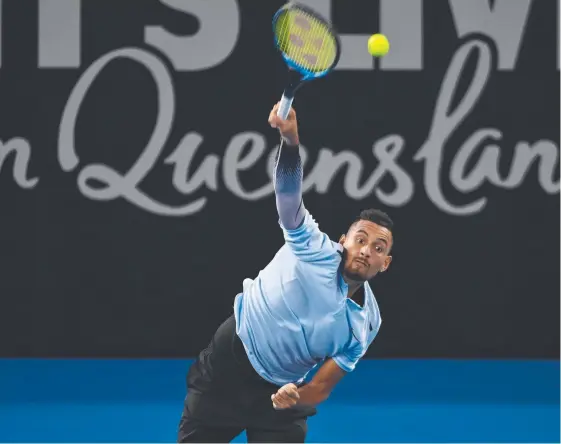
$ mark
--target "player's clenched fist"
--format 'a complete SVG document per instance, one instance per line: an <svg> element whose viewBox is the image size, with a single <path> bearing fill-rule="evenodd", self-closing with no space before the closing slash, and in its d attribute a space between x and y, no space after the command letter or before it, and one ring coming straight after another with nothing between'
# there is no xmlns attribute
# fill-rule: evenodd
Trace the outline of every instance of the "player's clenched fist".
<svg viewBox="0 0 561 444"><path fill-rule="evenodd" d="M300 397L297 390L297 386L293 383L289 383L280 388L277 393L272 395L271 398L274 408L278 410L282 409L286 409L290 408L294 406L298 403Z"/></svg>
<svg viewBox="0 0 561 444"><path fill-rule="evenodd" d="M273 108L270 113L268 121L272 128L278 128L278 129L282 137L286 140L288 144L295 146L299 144L298 126L297 123L296 114L293 108L290 108L290 110L286 120L281 119L277 114L277 111L279 107L279 102Z"/></svg>

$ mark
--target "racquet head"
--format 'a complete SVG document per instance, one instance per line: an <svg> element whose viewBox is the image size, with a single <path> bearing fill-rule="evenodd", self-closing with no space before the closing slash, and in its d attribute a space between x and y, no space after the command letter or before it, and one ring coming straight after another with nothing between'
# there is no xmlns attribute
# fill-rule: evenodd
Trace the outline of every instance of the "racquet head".
<svg viewBox="0 0 561 444"><path fill-rule="evenodd" d="M323 76L330 72L338 62L340 54L340 43L339 38L330 23L314 11L302 5L295 3L288 3L278 10L273 19L273 29L275 44L289 67L299 73L302 81Z"/></svg>

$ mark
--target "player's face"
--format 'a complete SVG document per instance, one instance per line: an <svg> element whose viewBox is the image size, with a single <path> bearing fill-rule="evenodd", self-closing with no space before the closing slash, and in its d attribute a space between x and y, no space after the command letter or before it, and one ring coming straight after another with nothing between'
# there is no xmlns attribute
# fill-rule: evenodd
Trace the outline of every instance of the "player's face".
<svg viewBox="0 0 561 444"><path fill-rule="evenodd" d="M344 269L345 278L355 281L363 282L372 278L379 272L387 269L392 259L389 254L393 241L392 235L390 231L384 227L369 221L359 221L352 227L347 234L341 237L340 242L346 250Z"/></svg>

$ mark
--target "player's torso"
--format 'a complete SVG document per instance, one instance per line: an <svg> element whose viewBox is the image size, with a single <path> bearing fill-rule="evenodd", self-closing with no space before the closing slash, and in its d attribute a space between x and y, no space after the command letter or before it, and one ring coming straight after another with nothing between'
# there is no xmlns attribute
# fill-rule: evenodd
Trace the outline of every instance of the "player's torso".
<svg viewBox="0 0 561 444"><path fill-rule="evenodd" d="M260 355L263 365L278 373L303 375L317 363L327 357L334 356L354 342L359 341L366 344L368 338L363 336L363 326L369 316L367 311L350 305L339 273L328 272L318 264L304 264L297 261L288 249L281 248L271 263L261 271L255 281L249 281L244 291L244 316L250 325L252 341L260 346L256 352Z"/></svg>

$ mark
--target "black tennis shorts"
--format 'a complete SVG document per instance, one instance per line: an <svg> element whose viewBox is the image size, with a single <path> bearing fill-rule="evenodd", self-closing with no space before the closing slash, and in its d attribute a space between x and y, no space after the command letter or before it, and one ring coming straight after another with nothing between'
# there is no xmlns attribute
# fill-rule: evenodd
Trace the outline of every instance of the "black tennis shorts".
<svg viewBox="0 0 561 444"><path fill-rule="evenodd" d="M249 442L304 442L307 431L307 418L316 414L316 408L298 406L292 409L274 410L270 396L278 391L279 387L264 380L256 373L248 359L244 347L235 330L235 319L232 314L216 331L208 347L203 350L190 368L187 377L187 394L179 426L178 442L229 442L245 430Z"/></svg>

